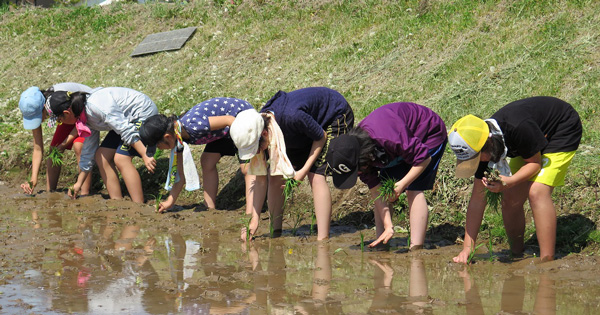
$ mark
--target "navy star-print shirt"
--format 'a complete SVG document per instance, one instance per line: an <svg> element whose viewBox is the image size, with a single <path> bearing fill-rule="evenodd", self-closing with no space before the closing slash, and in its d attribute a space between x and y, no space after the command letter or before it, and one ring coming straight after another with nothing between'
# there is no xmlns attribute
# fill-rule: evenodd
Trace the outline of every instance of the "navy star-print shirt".
<svg viewBox="0 0 600 315"><path fill-rule="evenodd" d="M249 102L240 99L224 97L220 97L204 101L196 105L183 115L179 120L182 126L191 137L187 142L191 144L206 144L224 137L228 136L229 127L217 130L210 130L209 117L230 115L235 117L239 113L245 110L254 108Z"/></svg>

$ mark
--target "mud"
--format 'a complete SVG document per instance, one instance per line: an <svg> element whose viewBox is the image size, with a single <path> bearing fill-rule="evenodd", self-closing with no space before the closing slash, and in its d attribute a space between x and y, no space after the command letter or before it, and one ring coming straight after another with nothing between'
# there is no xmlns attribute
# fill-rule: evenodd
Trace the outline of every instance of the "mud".
<svg viewBox="0 0 600 315"><path fill-rule="evenodd" d="M595 313L600 305L600 278L598 274L598 257L572 254L551 262L541 263L530 254L518 259L509 258L506 248L493 248L492 258L485 247L480 248L475 258L476 263L467 267L451 263L452 257L459 252L460 246L443 239L428 243L427 249L411 252L406 249L406 237L396 236L389 246L361 252L361 232L367 241L373 238L374 231L349 225L334 225L330 241L317 242L308 224L303 224L294 236L288 227L278 239L260 234L250 245L238 241L242 210L206 210L201 207L189 207L161 215L155 213L152 206L103 199L99 194L72 201L63 193L41 193L33 197L23 196L16 187L0 184L0 195L4 197L0 207L0 314L115 314L208 314L324 314L409 313L476 314L513 313L568 314ZM262 227L268 226L267 215L263 214Z"/></svg>

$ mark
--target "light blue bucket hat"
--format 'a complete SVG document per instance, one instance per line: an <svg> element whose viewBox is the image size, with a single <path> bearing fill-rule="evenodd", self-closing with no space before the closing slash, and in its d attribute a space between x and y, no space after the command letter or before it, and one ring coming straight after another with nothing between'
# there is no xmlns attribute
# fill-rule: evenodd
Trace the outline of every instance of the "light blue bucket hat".
<svg viewBox="0 0 600 315"><path fill-rule="evenodd" d="M19 109L21 110L23 117L23 125L25 129L29 130L38 128L41 125L45 100L45 98L42 93L38 87L33 86L24 91L21 95L19 102Z"/></svg>

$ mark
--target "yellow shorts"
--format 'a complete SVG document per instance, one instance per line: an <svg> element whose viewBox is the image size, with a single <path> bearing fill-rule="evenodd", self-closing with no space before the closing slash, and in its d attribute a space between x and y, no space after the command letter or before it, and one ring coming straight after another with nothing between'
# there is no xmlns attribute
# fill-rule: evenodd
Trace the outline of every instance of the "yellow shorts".
<svg viewBox="0 0 600 315"><path fill-rule="evenodd" d="M570 152L561 152L542 154L542 168L538 174L528 180L545 184L552 187L556 187L564 185L564 180L569 166L575 154L575 150ZM517 172L525 163L522 157L510 158L509 165L513 174Z"/></svg>

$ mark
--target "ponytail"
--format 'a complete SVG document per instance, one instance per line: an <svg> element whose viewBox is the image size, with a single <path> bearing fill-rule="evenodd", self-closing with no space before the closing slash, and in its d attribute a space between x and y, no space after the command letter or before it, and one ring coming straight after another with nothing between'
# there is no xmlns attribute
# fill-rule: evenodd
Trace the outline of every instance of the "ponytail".
<svg viewBox="0 0 600 315"><path fill-rule="evenodd" d="M71 108L75 117L79 117L84 110L85 110L85 106L87 101L87 96L90 94L83 92L76 92L71 94Z"/></svg>

